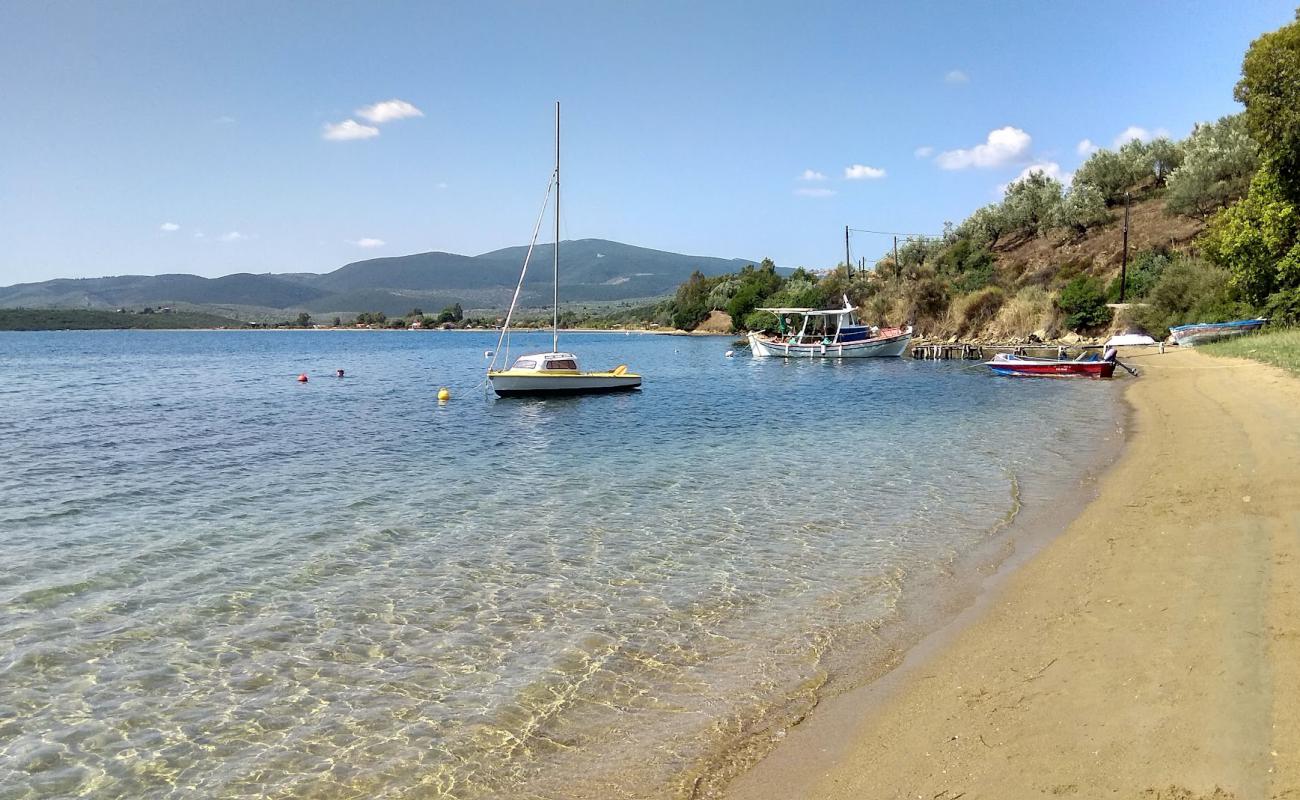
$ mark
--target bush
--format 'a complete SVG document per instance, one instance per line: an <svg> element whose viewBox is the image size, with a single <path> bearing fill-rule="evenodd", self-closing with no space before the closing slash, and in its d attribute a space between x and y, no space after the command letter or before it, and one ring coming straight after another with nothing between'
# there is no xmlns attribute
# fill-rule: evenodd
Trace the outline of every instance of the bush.
<svg viewBox="0 0 1300 800"><path fill-rule="evenodd" d="M1274 325L1300 325L1300 288L1293 288L1275 293L1269 296L1263 308L1263 313Z"/></svg>
<svg viewBox="0 0 1300 800"><path fill-rule="evenodd" d="M1172 260L1164 251L1148 250L1139 252L1128 266L1126 280L1125 302L1134 302L1145 298L1156 283L1164 269ZM1117 275L1108 286L1106 294L1108 302L1117 303L1120 297L1120 275Z"/></svg>
<svg viewBox="0 0 1300 800"><path fill-rule="evenodd" d="M1153 335L1163 337L1172 326L1201 321L1221 321L1249 316L1250 309L1236 300L1231 284L1231 274L1226 268L1197 259L1171 259L1147 295L1147 305L1133 310L1135 321Z"/></svg>
<svg viewBox="0 0 1300 800"><path fill-rule="evenodd" d="M992 253L983 246L968 238L957 238L952 244L940 252L934 263L939 274L950 277L954 290L962 294L970 293L993 283L996 277L995 262Z"/></svg>
<svg viewBox="0 0 1300 800"><path fill-rule="evenodd" d="M1099 281L1095 278L1088 276L1078 276L1063 287L1057 300L1057 305L1066 315L1066 326L1073 330L1094 328L1109 322L1111 315L1110 309L1106 305L1106 300Z"/></svg>

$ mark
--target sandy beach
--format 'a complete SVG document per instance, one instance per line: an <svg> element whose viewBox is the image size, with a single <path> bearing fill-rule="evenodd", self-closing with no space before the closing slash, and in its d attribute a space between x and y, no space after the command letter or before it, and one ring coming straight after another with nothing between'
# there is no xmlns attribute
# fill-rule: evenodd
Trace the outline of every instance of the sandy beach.
<svg viewBox="0 0 1300 800"><path fill-rule="evenodd" d="M1300 797L1300 438L1300 381L1272 367L1185 351L1126 358L1144 373L1126 392L1133 409L1130 438L1121 458L1101 479L1098 497L1047 546L996 582L974 606L914 650L900 667L879 681L823 703L765 759L731 785L727 795L736 800L787 798L942 798L1108 797L1168 799Z"/></svg>

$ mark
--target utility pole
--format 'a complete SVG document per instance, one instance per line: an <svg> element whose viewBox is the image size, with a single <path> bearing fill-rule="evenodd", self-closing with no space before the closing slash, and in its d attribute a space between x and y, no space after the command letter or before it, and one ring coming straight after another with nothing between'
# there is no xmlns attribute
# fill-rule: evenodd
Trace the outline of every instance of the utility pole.
<svg viewBox="0 0 1300 800"><path fill-rule="evenodd" d="M851 260L849 240L850 234L850 230L848 224L845 227L845 260L846 272L849 277L852 277L853 273L853 265Z"/></svg>
<svg viewBox="0 0 1300 800"><path fill-rule="evenodd" d="M1119 296L1119 303L1123 304L1125 302L1126 288L1126 276L1128 253L1129 218L1130 204L1130 193L1126 191L1125 196L1125 210L1123 230L1121 281Z"/></svg>
<svg viewBox="0 0 1300 800"><path fill-rule="evenodd" d="M901 275L901 264L899 263L898 252L898 245L896 234L893 238L893 246L894 266L895 274L896 276Z"/></svg>

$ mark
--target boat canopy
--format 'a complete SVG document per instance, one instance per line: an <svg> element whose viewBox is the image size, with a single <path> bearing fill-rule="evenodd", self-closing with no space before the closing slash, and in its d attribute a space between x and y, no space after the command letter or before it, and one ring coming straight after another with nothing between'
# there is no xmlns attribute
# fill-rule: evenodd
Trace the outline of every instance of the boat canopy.
<svg viewBox="0 0 1300 800"><path fill-rule="evenodd" d="M799 314L807 316L836 316L851 313L857 310L855 307L848 306L840 309L815 309L811 308L783 307L776 308L762 307L755 309L776 314Z"/></svg>

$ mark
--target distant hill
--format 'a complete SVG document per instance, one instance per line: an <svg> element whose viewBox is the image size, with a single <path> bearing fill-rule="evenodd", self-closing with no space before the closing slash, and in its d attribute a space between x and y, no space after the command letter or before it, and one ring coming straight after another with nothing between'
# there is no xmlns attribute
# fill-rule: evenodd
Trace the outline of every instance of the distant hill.
<svg viewBox="0 0 1300 800"><path fill-rule="evenodd" d="M212 279L183 274L57 280L0 287L0 308L59 308L108 309L175 305L248 309L247 316L264 318L282 312L287 317L302 311L345 314L371 310L400 315L415 306L430 311L458 302L467 307L504 307L512 296L527 247L518 246L473 256L433 252L352 262L328 273L238 274ZM711 275L735 271L756 261L685 255L596 239L584 239L561 244L561 301L615 301L668 295L695 270ZM550 304L552 244L535 247L522 300L527 305Z"/></svg>

